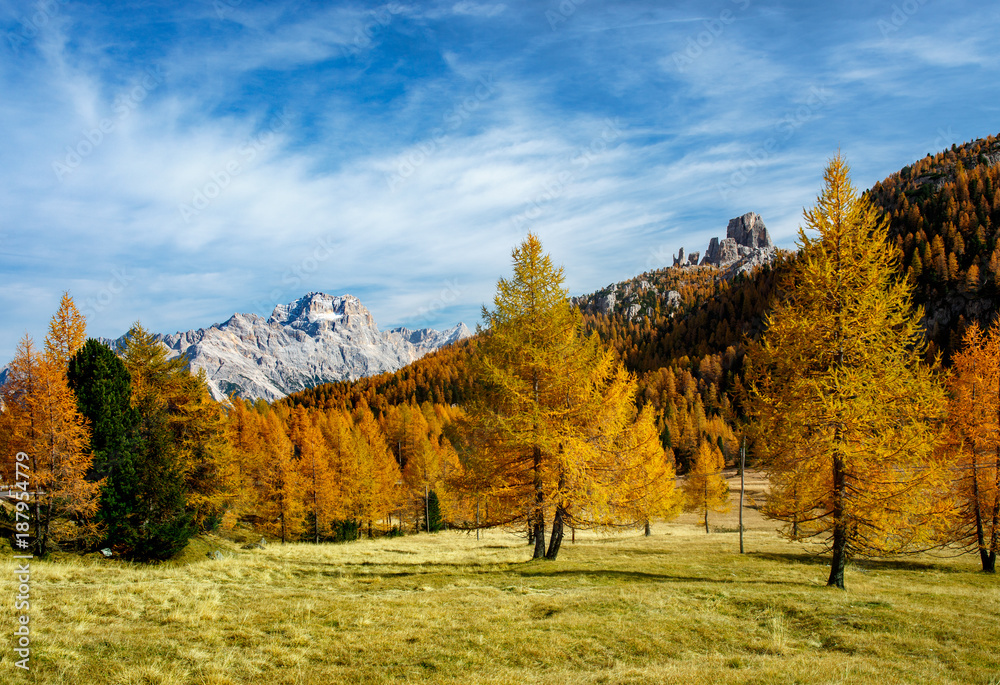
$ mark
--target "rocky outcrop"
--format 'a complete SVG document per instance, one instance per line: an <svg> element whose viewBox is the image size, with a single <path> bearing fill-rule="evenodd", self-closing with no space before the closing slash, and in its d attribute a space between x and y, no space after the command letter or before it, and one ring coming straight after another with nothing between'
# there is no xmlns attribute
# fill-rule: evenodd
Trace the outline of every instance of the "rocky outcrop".
<svg viewBox="0 0 1000 685"><path fill-rule="evenodd" d="M268 319L252 314L234 314L228 321L206 328L157 337L169 348L170 357L186 356L192 371L204 370L210 390L216 399L221 400L234 393L240 397L272 401L288 394L327 382L349 380L396 370L443 346L470 336L471 332L463 323L445 331L400 328L380 333L371 314L356 297L348 295L336 297L321 293L311 293L288 304L276 306Z"/></svg>
<svg viewBox="0 0 1000 685"><path fill-rule="evenodd" d="M617 300L615 292L613 291L598 300L598 308L603 314L608 315L613 311Z"/></svg>
<svg viewBox="0 0 1000 685"><path fill-rule="evenodd" d="M762 265L772 262L777 256L777 251L772 242L762 218L756 213L751 212L729 220L726 239L712 238L703 258L698 262L699 252L694 252L685 260L684 248L680 249L678 255L674 260L674 267L694 265L713 266L723 270L726 278L751 271Z"/></svg>
<svg viewBox="0 0 1000 685"><path fill-rule="evenodd" d="M730 220L727 229L727 239L733 239L737 245L758 249L769 249L774 247L762 218L756 213L750 212L739 217Z"/></svg>

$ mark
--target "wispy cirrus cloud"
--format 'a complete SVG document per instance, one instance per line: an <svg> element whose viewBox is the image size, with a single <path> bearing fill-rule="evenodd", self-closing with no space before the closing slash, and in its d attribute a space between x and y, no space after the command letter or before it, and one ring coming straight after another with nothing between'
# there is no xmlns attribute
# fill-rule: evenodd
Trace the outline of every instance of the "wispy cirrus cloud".
<svg viewBox="0 0 1000 685"><path fill-rule="evenodd" d="M10 322L0 342L0 357L9 357L24 331L40 336L64 288L85 304L92 334L119 335L134 319L163 332L208 325L241 310L263 313L310 290L358 294L382 325L442 326L475 321L509 263L510 250L530 228L566 269L570 290L580 294L666 263L678 247L701 250L738 213L759 211L779 243L791 247L803 205L813 202L825 159L840 146L852 161L859 185L870 184L926 152L943 127L961 139L993 133L997 63L988 48L998 22L995 11L949 10L929 2L890 38L880 36L876 21L890 9L857 2L815 9L792 3L731 2L654 5L643 2L578 2L554 27L545 15L560 3L482 2L266 5L246 1L220 4L127 6L59 4L59 11L30 41L0 59L0 118L8 154L0 171L0 303ZM721 28L691 63L678 70L674 58L704 31ZM19 31L20 5L0 2L0 33ZM66 162L67 148L81 157L70 173L59 174L53 164Z"/></svg>

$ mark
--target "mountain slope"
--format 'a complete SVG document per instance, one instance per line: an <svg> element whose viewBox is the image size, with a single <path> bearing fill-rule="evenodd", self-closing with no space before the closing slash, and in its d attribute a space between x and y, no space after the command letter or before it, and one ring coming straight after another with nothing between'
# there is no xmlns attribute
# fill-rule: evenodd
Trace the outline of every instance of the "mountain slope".
<svg viewBox="0 0 1000 685"><path fill-rule="evenodd" d="M273 401L288 394L328 382L351 380L396 370L441 347L468 337L471 333L463 323L443 332L430 329L410 330L401 328L380 333L370 313L357 298L349 295L337 297L313 292L285 305L277 305L268 319L252 314L235 314L227 321L207 328L161 336L160 340L169 348L171 357L185 356L193 371L204 370L213 396L220 400L232 393L245 398Z"/></svg>
<svg viewBox="0 0 1000 685"><path fill-rule="evenodd" d="M967 324L974 320L987 325L997 313L1000 288L1000 141L994 136L988 136L919 160L875 185L868 194L888 217L890 234L899 251L901 271L916 285L914 302L925 307L924 325L934 349L942 352L947 362L957 345Z"/></svg>

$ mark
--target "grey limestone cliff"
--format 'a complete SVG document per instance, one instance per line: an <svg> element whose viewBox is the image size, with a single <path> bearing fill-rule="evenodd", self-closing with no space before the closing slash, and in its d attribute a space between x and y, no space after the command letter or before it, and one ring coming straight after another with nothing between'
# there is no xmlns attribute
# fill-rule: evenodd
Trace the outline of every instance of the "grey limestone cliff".
<svg viewBox="0 0 1000 685"><path fill-rule="evenodd" d="M410 330L403 328L380 332L370 313L356 297L310 293L290 303L276 306L268 319L254 314L235 314L225 322L210 327L158 337L168 348L170 357L185 356L193 371L204 370L213 396L220 400L233 393L244 398L272 400L326 382L348 380L396 370L443 346L470 336L471 332L463 323L443 332L430 329Z"/></svg>

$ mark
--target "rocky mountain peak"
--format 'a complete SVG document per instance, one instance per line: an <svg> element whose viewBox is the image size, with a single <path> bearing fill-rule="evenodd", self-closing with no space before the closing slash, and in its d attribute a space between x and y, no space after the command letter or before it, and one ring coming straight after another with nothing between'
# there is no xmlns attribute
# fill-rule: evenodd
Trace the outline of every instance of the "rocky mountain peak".
<svg viewBox="0 0 1000 685"><path fill-rule="evenodd" d="M777 257L777 251L773 244L762 219L758 213L749 212L741 216L731 219L727 226L727 237L722 240L716 237L712 238L700 265L716 267L724 271L724 277L728 278L739 273L748 272L759 266L772 262ZM699 265L698 258L700 253L694 252L686 259L682 247L674 262L674 266L679 267Z"/></svg>
<svg viewBox="0 0 1000 685"><path fill-rule="evenodd" d="M327 382L349 380L398 369L434 350L471 336L469 329L462 324L444 331L398 329L380 332L371 314L358 298L350 295L333 296L313 291L287 304L276 305L268 319L252 314L235 314L224 323L204 328L158 337L168 348L168 356L185 356L193 370L204 369L212 395L221 400L233 393L245 398L273 400L290 393Z"/></svg>
<svg viewBox="0 0 1000 685"><path fill-rule="evenodd" d="M736 244L751 248L766 249L774 247L763 221L760 215L753 212L749 212L741 216L731 219L727 227L727 238L735 240Z"/></svg>
<svg viewBox="0 0 1000 685"><path fill-rule="evenodd" d="M315 334L324 330L330 331L340 328L375 328L374 318L359 299L351 295L333 296L319 292L311 292L290 303L276 305L267 323L305 331Z"/></svg>

